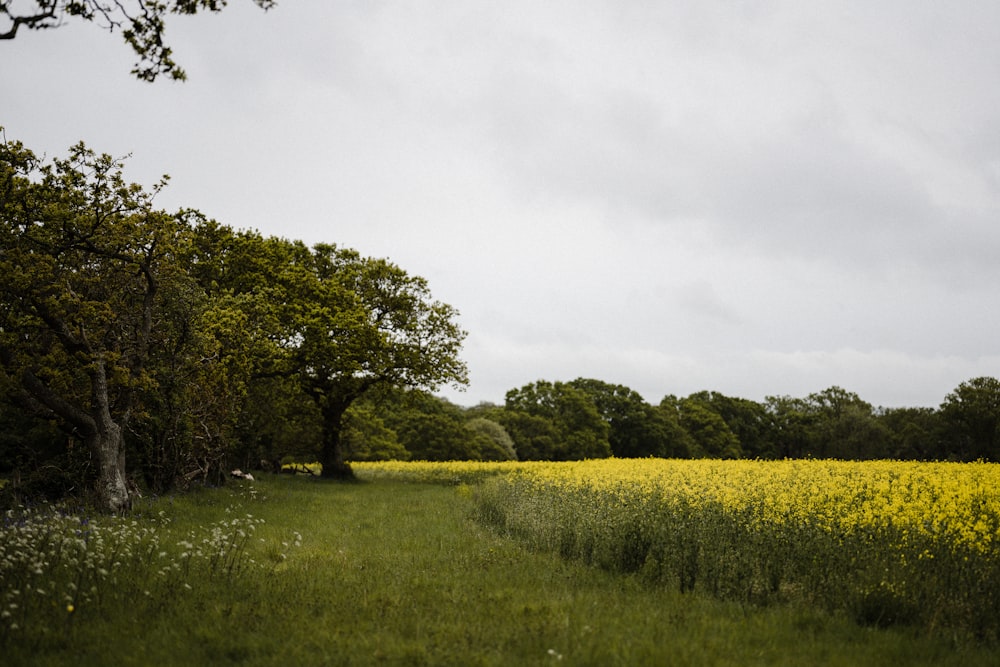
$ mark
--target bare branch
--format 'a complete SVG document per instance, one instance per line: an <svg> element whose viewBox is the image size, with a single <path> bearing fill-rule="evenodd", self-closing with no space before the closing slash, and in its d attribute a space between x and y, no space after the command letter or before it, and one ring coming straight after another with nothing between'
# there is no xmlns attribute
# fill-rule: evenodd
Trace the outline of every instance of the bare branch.
<svg viewBox="0 0 1000 667"><path fill-rule="evenodd" d="M47 21L57 21L54 1L45 11L37 14L26 16L14 16L9 8L8 4L0 5L0 14L5 15L11 19L11 26L6 32L0 33L0 40L11 40L15 38L19 28L23 25L30 29L40 29L58 27L58 22L46 24Z"/></svg>

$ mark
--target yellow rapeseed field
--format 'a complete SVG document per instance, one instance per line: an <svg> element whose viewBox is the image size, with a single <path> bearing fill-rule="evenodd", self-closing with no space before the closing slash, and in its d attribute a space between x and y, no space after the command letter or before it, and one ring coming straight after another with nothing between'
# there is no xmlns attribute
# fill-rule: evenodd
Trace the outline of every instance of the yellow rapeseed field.
<svg viewBox="0 0 1000 667"><path fill-rule="evenodd" d="M539 548L547 549L603 567L637 573L654 581L750 602L803 601L854 615L861 622L879 625L900 623L994 637L1000 629L1000 465L980 463L862 462L804 460L758 461L606 459L576 462L440 463L385 463L357 465L359 475L476 485L476 515L482 520Z"/></svg>

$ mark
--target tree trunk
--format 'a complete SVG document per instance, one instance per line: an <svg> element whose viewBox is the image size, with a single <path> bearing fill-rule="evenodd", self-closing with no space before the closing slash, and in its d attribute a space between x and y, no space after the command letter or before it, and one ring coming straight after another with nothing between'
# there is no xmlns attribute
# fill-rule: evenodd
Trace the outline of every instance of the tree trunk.
<svg viewBox="0 0 1000 667"><path fill-rule="evenodd" d="M94 368L91 373L92 391L92 416L96 426L88 437L88 444L98 464L97 492L100 502L110 512L120 514L130 508L131 501L125 480L125 451L122 426L114 421L110 412L106 369L104 362L100 361L94 364Z"/></svg>
<svg viewBox="0 0 1000 667"><path fill-rule="evenodd" d="M97 493L101 506L110 512L120 514L129 509L131 502L124 476L124 446L121 427L109 419L107 422L99 426L87 439L87 444L96 459L98 468Z"/></svg>
<svg viewBox="0 0 1000 667"><path fill-rule="evenodd" d="M130 498L125 479L125 453L123 430L128 418L127 412L118 424L111 415L106 366L102 359L93 363L89 372L91 388L91 403L88 410L73 404L58 395L28 369L24 369L21 375L24 391L21 401L30 406L33 399L70 426L86 445L97 463L98 475L96 491L102 507L111 513L122 513L130 507Z"/></svg>
<svg viewBox="0 0 1000 667"><path fill-rule="evenodd" d="M345 480L352 480L356 479L350 465L345 461L343 445L341 439L341 425L343 416L349 406L350 402L334 402L321 407L323 419L322 440L322 446L320 454L320 462L322 466L321 476L326 479Z"/></svg>

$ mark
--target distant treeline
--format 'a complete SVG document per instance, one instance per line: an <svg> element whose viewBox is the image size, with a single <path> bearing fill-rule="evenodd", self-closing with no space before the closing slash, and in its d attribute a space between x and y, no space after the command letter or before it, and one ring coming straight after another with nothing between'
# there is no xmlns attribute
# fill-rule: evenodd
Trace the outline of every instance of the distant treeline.
<svg viewBox="0 0 1000 667"><path fill-rule="evenodd" d="M585 378L567 382L539 381L508 392L503 405L485 403L466 408L422 390L387 389L357 400L344 416L341 435L349 461L400 460L574 460L605 457L724 458L774 459L795 458L1000 461L1000 380L982 376L962 383L936 408L875 408L854 393L835 386L802 398L775 396L759 402L706 390L681 398L670 395L654 406L628 387ZM86 451L67 443L67 435L48 422L30 419L18 410L0 408L0 472L28 476L21 482L27 491L54 497L73 489L81 471L88 468ZM227 448L226 467L278 470L282 462L315 460L322 443L322 418L313 401L276 396L270 413L260 413ZM142 485L141 470L137 465L132 478Z"/></svg>
<svg viewBox="0 0 1000 667"><path fill-rule="evenodd" d="M363 402L348 412L345 433L351 459L487 460L516 458L522 460L567 460L608 457L735 458L768 459L797 458L1000 461L1000 380L982 376L961 384L936 408L876 408L854 393L835 386L802 398L775 396L759 402L706 390L681 398L669 394L655 406L627 387L585 378L567 382L539 381L508 392L504 405L486 403L466 409L422 392L400 392Z"/></svg>

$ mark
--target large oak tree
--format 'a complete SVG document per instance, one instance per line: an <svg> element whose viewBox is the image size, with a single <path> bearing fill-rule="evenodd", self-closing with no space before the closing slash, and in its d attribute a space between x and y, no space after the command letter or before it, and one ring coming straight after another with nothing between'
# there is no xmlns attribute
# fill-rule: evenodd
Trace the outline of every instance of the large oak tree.
<svg viewBox="0 0 1000 667"><path fill-rule="evenodd" d="M444 383L460 386L467 383L467 368L458 356L466 334L457 323L457 310L432 298L426 280L409 274L387 260L363 257L355 251L320 243L301 264L285 301L285 338L292 343L289 359L304 391L313 399L322 414L323 436L319 457L324 477L341 478L353 476L340 438L344 414L356 400L379 387L418 388L434 391Z"/></svg>
<svg viewBox="0 0 1000 667"><path fill-rule="evenodd" d="M356 400L381 388L417 388L433 391L445 384L465 385L468 371L458 356L466 333L458 326L456 309L433 299L425 279L410 275L388 260L361 256L356 250L320 243L311 248L301 242L231 230L209 223L198 231L201 257L194 266L207 290L243 296L252 312L249 321L258 342L254 375L260 379L294 377L301 392L313 401L321 417L322 433L318 456L325 477L348 478L352 476L342 435L345 415Z"/></svg>

